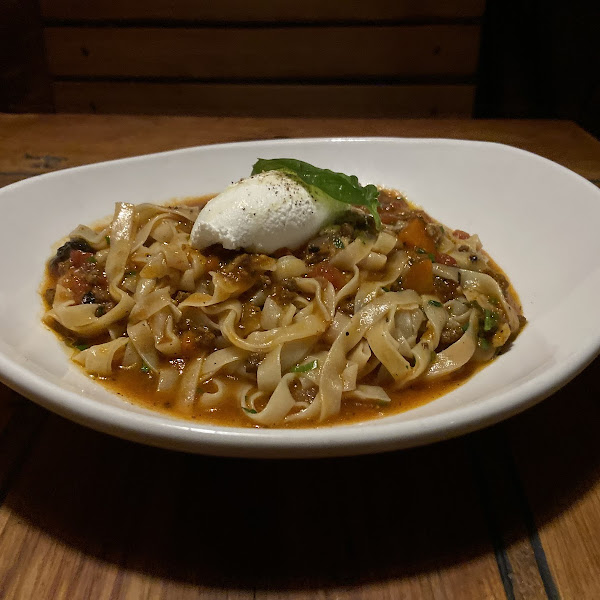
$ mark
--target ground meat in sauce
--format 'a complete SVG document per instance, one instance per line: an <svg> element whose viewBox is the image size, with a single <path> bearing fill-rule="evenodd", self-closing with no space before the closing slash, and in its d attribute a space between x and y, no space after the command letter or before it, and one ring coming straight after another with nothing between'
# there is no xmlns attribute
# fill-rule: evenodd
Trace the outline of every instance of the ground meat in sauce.
<svg viewBox="0 0 600 600"><path fill-rule="evenodd" d="M216 336L214 332L205 326L198 325L189 319L183 319L179 325L179 333L181 340L181 352L183 356L192 356L200 349L214 351L215 347Z"/></svg>
<svg viewBox="0 0 600 600"><path fill-rule="evenodd" d="M444 303L457 297L460 295L459 288L460 287L458 283L452 280L445 279L441 277L435 276L434 279L434 292L440 299Z"/></svg>
<svg viewBox="0 0 600 600"><path fill-rule="evenodd" d="M438 350L442 350L446 348L455 342L463 335L463 331L461 327L456 325L454 326L447 326L443 330L440 339Z"/></svg>
<svg viewBox="0 0 600 600"><path fill-rule="evenodd" d="M242 315L238 326L240 335L244 337L259 326L262 306L266 297L272 297L281 307L290 304L300 291L294 278L276 282L270 272L274 257L226 250L218 246L212 246L201 253L205 274L201 280L201 290L210 293L211 285L210 271L216 271L238 284L236 297L242 302ZM103 269L94 262L95 251L84 240L74 239L64 244L49 265L50 284L43 296L50 307L54 301L55 285L59 281L73 292L74 299L81 303L99 303L105 312L114 306ZM333 268L338 272L331 273L331 259L359 236L374 235L374 219L361 208L354 208L344 216L348 221L327 226L300 250L282 249L275 253L275 258L289 254L303 258L309 268L307 276L329 280L337 289L351 277L352 273ZM457 264L452 257L437 252L444 233L444 229L423 211L413 209L401 195L383 190L380 194L381 206L379 210L383 223L388 225L387 230L397 234L410 221L419 216L425 224L426 233L434 242L436 249L425 252L415 246L403 245L411 258L411 263L430 260L442 264ZM182 370L191 357L204 356L223 347L216 330L184 318L176 326L181 341L181 356L164 359ZM439 277L433 277L433 292L442 303L462 295L459 283ZM437 351L441 351L457 341L464 334L461 326L448 324L442 332ZM296 401L310 402L315 398L316 387L305 388L295 381L290 390ZM246 373L255 373L264 358L263 353L250 353L245 362ZM350 317L354 314L354 298L348 297L338 303L338 309ZM61 334L75 345L100 343L108 339L79 340L57 328ZM490 270L483 271L495 278L505 293L509 287L508 281L501 273ZM189 297L190 292L179 290L172 293L175 304L179 304ZM384 290L397 291L402 290L401 281L389 283ZM366 279L378 280L381 276L381 271L366 274ZM365 382L377 385L374 371ZM471 253L472 249L464 245L460 250ZM489 340L493 335L495 330L484 333ZM473 268L483 268L483 262L473 264ZM204 386L204 392L212 385L210 381ZM315 350L326 350L326 346L317 346ZM125 322L116 324L121 325L123 333L126 327ZM419 333L423 334L426 327L424 322ZM519 320L522 325L525 320L520 315Z"/></svg>

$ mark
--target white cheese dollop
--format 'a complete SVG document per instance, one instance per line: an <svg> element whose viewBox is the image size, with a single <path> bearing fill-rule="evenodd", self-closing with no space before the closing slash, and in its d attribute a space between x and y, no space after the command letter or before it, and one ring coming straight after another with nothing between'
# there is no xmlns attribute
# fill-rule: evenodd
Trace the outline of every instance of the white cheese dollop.
<svg viewBox="0 0 600 600"><path fill-rule="evenodd" d="M316 235L325 223L330 220L334 211L328 202L315 200L306 188L290 177L280 171L268 171L240 180L210 200L201 211L191 231L191 245L200 250L217 242L227 249L243 249L249 251L269 254L284 247L294 250Z"/></svg>

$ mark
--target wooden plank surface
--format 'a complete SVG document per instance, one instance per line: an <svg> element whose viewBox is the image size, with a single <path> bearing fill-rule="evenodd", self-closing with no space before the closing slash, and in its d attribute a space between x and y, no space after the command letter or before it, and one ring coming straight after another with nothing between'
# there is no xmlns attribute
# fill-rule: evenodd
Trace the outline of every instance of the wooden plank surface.
<svg viewBox="0 0 600 600"><path fill-rule="evenodd" d="M50 71L56 76L153 77L169 77L214 79L309 78L313 80L323 79L442 76L473 76L476 70L480 28L476 25L368 26L335 27L209 28L128 28L48 27L44 32Z"/></svg>
<svg viewBox="0 0 600 600"><path fill-rule="evenodd" d="M299 137L366 136L439 137L495 141L508 144L539 154L564 165L590 180L600 180L600 146L595 139L571 122L542 120L498 120L422 119L406 120L384 119L318 119L236 118L85 115L0 115L0 174L38 174L51 170L117 158L211 143Z"/></svg>
<svg viewBox="0 0 600 600"><path fill-rule="evenodd" d="M472 116L475 89L474 85L344 85L244 84L154 83L126 82L55 82L54 87L55 104L57 112L193 115L313 117L354 117L368 114L374 117L389 117Z"/></svg>
<svg viewBox="0 0 600 600"><path fill-rule="evenodd" d="M462 442L381 456L313 461L252 461L205 458L146 448L92 432L52 416L36 441L30 457L0 510L0 590L6 598L166 598L222 598L229 590L238 598L357 598L360 589L361 598L422 598L459 597L464 600L503 599L504 593Z"/></svg>
<svg viewBox="0 0 600 600"><path fill-rule="evenodd" d="M596 361L572 383L535 409L510 422L509 437L521 478L531 505L541 544L544 549L557 592L555 597L579 599L600 597L600 438L597 433L600 422L600 405L598 401L600 394L600 359Z"/></svg>
<svg viewBox="0 0 600 600"><path fill-rule="evenodd" d="M600 453L597 362L551 399L504 424L456 440L418 449L376 456L316 461L250 461L195 457L139 446L84 429L42 410L0 385L0 599L217 599L397 599L593 599L600 596ZM594 181L600 181L600 143L571 123L546 121L236 119L43 115L0 115L0 184L77 164L194 144L257 138L357 134L456 137L507 142L552 158Z"/></svg>
<svg viewBox="0 0 600 600"><path fill-rule="evenodd" d="M40 0L42 15L48 19L79 20L156 19L221 22L272 22L291 21L295 22L336 21L367 21L444 18L474 18L483 15L485 0L459 0L452 2L445 0L371 0L367 2L360 0L339 0L335 1L307 0L300 2L281 2L277 0L263 0L259 2L249 2L245 0L221 0L217 2L199 2L195 0L178 0L172 3L161 0L122 0L118 2L111 0L97 0L93 2L82 2L78 0Z"/></svg>

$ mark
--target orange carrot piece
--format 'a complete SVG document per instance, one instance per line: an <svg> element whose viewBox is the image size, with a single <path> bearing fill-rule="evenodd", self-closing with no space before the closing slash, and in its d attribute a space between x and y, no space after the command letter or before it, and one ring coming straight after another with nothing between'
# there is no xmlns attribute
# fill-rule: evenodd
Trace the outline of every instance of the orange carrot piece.
<svg viewBox="0 0 600 600"><path fill-rule="evenodd" d="M428 253L435 253L435 243L433 239L427 232L425 222L420 218L414 218L401 230L398 236L399 240L409 247L420 248Z"/></svg>
<svg viewBox="0 0 600 600"><path fill-rule="evenodd" d="M433 292L433 280L432 261L428 259L424 259L411 265L402 278L402 287L405 289L412 289L421 294L429 293Z"/></svg>

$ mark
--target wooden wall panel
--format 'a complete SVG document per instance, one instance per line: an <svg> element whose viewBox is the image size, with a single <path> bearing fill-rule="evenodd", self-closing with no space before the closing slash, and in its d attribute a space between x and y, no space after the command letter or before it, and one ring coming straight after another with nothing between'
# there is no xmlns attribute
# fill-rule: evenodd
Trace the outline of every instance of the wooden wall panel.
<svg viewBox="0 0 600 600"><path fill-rule="evenodd" d="M386 21L410 19L427 19L476 18L483 14L485 0L458 0L450 2L446 0L346 0L336 2L327 0L304 0L300 2L282 2L278 0L263 0L256 2L245 0L221 0L217 3L197 0L180 0L167 2L163 0L96 0L92 1L72 0L40 0L42 14L46 19L75 20L151 20L162 19L222 22L268 22L291 21L295 22L336 21L366 21L375 20Z"/></svg>
<svg viewBox="0 0 600 600"><path fill-rule="evenodd" d="M171 114L249 116L313 116L346 117L361 116L382 117L471 116L475 88L471 85L282 85L272 84L254 85L183 83L100 82L56 82L54 86L57 111L63 112L83 112L149 114Z"/></svg>
<svg viewBox="0 0 600 600"><path fill-rule="evenodd" d="M51 73L58 76L163 77L218 79L305 78L327 80L345 78L363 78L473 76L476 70L480 28L475 25L426 25L421 26L369 27L201 28L116 28L50 27L46 29L46 44Z"/></svg>

